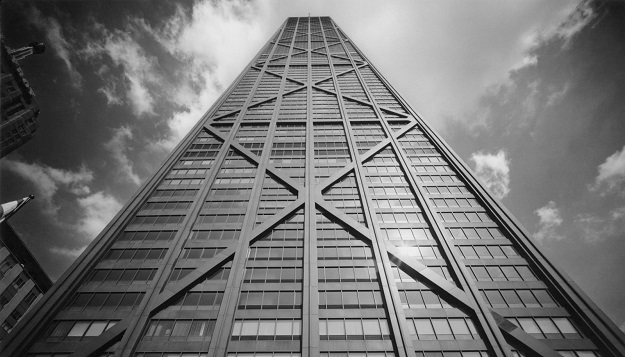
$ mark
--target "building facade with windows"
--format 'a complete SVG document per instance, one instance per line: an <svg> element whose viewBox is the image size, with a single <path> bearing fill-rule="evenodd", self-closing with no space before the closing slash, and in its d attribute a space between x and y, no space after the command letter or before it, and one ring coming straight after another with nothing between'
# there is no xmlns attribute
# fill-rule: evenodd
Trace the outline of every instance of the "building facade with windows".
<svg viewBox="0 0 625 357"><path fill-rule="evenodd" d="M0 95L1 99L0 120L0 158L8 154L22 145L31 139L38 128L38 124L36 119L39 113L39 107L36 101L34 93L25 78L22 70L18 63L18 59L25 58L23 51L16 53L18 57L14 56L13 51L5 46L3 39L0 48L1 53L0 58L1 86ZM44 50L39 50L34 53L40 53ZM32 47L29 54L33 53Z"/></svg>
<svg viewBox="0 0 625 357"><path fill-rule="evenodd" d="M24 244L19 236L8 222L4 221L0 225L0 341L4 339L22 317L43 295L51 287L52 282L28 249Z"/></svg>
<svg viewBox="0 0 625 357"><path fill-rule="evenodd" d="M4 354L43 357L76 356L199 357L217 356L434 357L536 356L590 357L625 356L625 336L567 277L546 260L528 235L502 206L481 185L461 161L396 92L356 46L329 17L288 18L224 94L190 132L155 175L135 195L41 301L17 325L2 346Z"/></svg>

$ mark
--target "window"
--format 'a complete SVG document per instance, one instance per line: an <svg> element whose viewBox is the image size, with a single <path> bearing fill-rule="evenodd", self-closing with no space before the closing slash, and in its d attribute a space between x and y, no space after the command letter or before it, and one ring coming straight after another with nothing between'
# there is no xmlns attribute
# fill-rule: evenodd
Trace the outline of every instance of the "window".
<svg viewBox="0 0 625 357"><path fill-rule="evenodd" d="M431 309L434 308L450 308L451 306L445 301L432 291L428 290L398 290L400 299L404 308L422 309L425 308Z"/></svg>
<svg viewBox="0 0 625 357"><path fill-rule="evenodd" d="M396 282L411 283L416 283L416 281L393 263L391 263L392 267L392 271ZM428 265L428 268L446 279L453 282L453 278L450 272L446 266L438 266Z"/></svg>
<svg viewBox="0 0 625 357"><path fill-rule="evenodd" d="M547 290L528 290L524 289L508 290L492 290L483 290L483 295L488 303L493 307L497 308L508 307L512 308L521 307L555 307L559 306L553 299Z"/></svg>
<svg viewBox="0 0 625 357"><path fill-rule="evenodd" d="M372 252L370 247L351 247L347 246L335 247L337 246L323 247L323 246L317 248L318 259L325 260L332 260L336 259L341 260L366 259L372 259Z"/></svg>
<svg viewBox="0 0 625 357"><path fill-rule="evenodd" d="M516 251L512 246L506 245L502 246L496 245L487 245L489 246L479 245L463 246L459 245L458 247L463 258L466 259L488 259L511 258L520 258L519 254Z"/></svg>
<svg viewBox="0 0 625 357"><path fill-rule="evenodd" d="M229 241L234 240L238 238L240 234L240 230L216 229L218 230L212 230L192 231L190 237L189 235L189 240L200 240L225 241Z"/></svg>
<svg viewBox="0 0 625 357"><path fill-rule="evenodd" d="M498 228L450 228L449 231L452 239L498 239L505 238L501 232Z"/></svg>
<svg viewBox="0 0 625 357"><path fill-rule="evenodd" d="M250 352L231 352L227 354L227 357L301 357L301 353L297 352L260 352L256 353ZM188 357L194 357L193 355ZM184 357L186 357L186 353L185 355Z"/></svg>
<svg viewBox="0 0 625 357"><path fill-rule="evenodd" d="M256 267L254 268L246 268L244 278L244 283L268 283L279 282L283 283L294 282L302 282L302 268L292 267L273 268L261 267Z"/></svg>
<svg viewBox="0 0 625 357"><path fill-rule="evenodd" d="M383 307L383 302L381 292L373 290L363 290L329 291L321 290L319 293L319 304L321 309L337 309L352 308L356 309L365 308L379 308Z"/></svg>
<svg viewBox="0 0 625 357"><path fill-rule="evenodd" d="M4 277L12 267L16 265L16 262L12 255L8 255L0 265L0 279L4 278Z"/></svg>
<svg viewBox="0 0 625 357"><path fill-rule="evenodd" d="M390 351L384 352L385 351L367 352L324 352L320 352L320 357L395 357L396 355L395 353Z"/></svg>
<svg viewBox="0 0 625 357"><path fill-rule="evenodd" d="M178 198L182 197L191 198L195 196L200 192L196 189L160 189L155 191L151 198L167 198L171 197L174 198Z"/></svg>
<svg viewBox="0 0 625 357"><path fill-rule="evenodd" d="M407 319L411 333L415 337L420 340L427 340L480 339L479 335L472 321L468 318L418 318L414 319Z"/></svg>
<svg viewBox="0 0 625 357"><path fill-rule="evenodd" d="M301 320L236 320L233 326L231 337L233 341L241 340L301 340Z"/></svg>
<svg viewBox="0 0 625 357"><path fill-rule="evenodd" d="M185 210L189 208L192 202L177 202L149 202L145 203L141 210L147 213L156 213L168 210Z"/></svg>
<svg viewBox="0 0 625 357"><path fill-rule="evenodd" d="M148 242L167 241L172 241L177 231L134 231L132 232L123 232L116 241L121 242Z"/></svg>
<svg viewBox="0 0 625 357"><path fill-rule="evenodd" d="M372 266L357 266L353 267L345 266L339 267L318 267L318 278L319 282L366 282L377 281L377 275L376 268Z"/></svg>
<svg viewBox="0 0 625 357"><path fill-rule="evenodd" d="M207 259L212 258L226 248L184 248L182 251L179 259Z"/></svg>
<svg viewBox="0 0 625 357"><path fill-rule="evenodd" d="M418 246L414 247L406 246L402 246L397 248L401 256L418 258L419 259L443 259L442 255L437 246Z"/></svg>
<svg viewBox="0 0 625 357"><path fill-rule="evenodd" d="M537 279L530 270L528 266L471 266L470 269L477 281L536 281Z"/></svg>
<svg viewBox="0 0 625 357"><path fill-rule="evenodd" d="M571 322L568 317L537 317L531 318L508 318L509 321L523 329L526 332L539 339L578 339L582 337Z"/></svg>
<svg viewBox="0 0 625 357"><path fill-rule="evenodd" d="M180 224L184 220L185 216L181 215L161 215L159 216L138 216L133 219L130 223L132 225L151 225L158 226L156 225L175 224Z"/></svg>
<svg viewBox="0 0 625 357"><path fill-rule="evenodd" d="M215 325L215 320L197 320L183 319L177 320L153 319L150 324L143 338L146 341L210 341Z"/></svg>
<svg viewBox="0 0 625 357"><path fill-rule="evenodd" d="M133 309L139 305L143 297L144 293L134 292L128 292L124 293L76 293L70 302L64 309L74 311L91 310L128 310Z"/></svg>
<svg viewBox="0 0 625 357"><path fill-rule="evenodd" d="M219 224L232 223L242 223L245 218L245 214L234 213L230 214L202 214L198 216L197 223L204 224L210 224L215 223Z"/></svg>
<svg viewBox="0 0 625 357"><path fill-rule="evenodd" d="M146 284L152 280L156 272L156 267L151 269L94 269L86 283L111 284Z"/></svg>
<svg viewBox="0 0 625 357"><path fill-rule="evenodd" d="M116 321L112 320L104 320L88 321L84 320L72 321L62 320L55 323L45 339L46 342L73 341L79 341L85 338L98 336L105 331L115 325Z"/></svg>
<svg viewBox="0 0 625 357"><path fill-rule="evenodd" d="M162 248L160 249L112 249L108 251L103 260L113 260L111 261L128 260L140 261L149 260L160 260L166 255L167 249Z"/></svg>
<svg viewBox="0 0 625 357"><path fill-rule="evenodd" d="M573 350L566 351L558 350L555 352L557 352L563 357L599 357L599 355L597 352L588 350L584 351L585 350L579 350L571 351Z"/></svg>
<svg viewBox="0 0 625 357"><path fill-rule="evenodd" d="M231 262L227 262L224 267L218 269L210 275L206 277L205 281L224 281L228 279L229 274L230 270ZM178 281L184 278L196 268L174 268L167 283L171 283L173 282Z"/></svg>
<svg viewBox="0 0 625 357"><path fill-rule="evenodd" d="M387 321L384 319L319 319L319 331L321 340L387 340L391 338Z"/></svg>
<svg viewBox="0 0 625 357"><path fill-rule="evenodd" d="M302 305L302 293L299 291L242 291L239 298L238 309L299 309Z"/></svg>
<svg viewBox="0 0 625 357"><path fill-rule="evenodd" d="M391 240L433 240L432 234L429 229L425 228L381 228L382 237Z"/></svg>
<svg viewBox="0 0 625 357"><path fill-rule="evenodd" d="M249 252L248 259L251 260L301 260L303 256L303 248L297 247L250 247Z"/></svg>

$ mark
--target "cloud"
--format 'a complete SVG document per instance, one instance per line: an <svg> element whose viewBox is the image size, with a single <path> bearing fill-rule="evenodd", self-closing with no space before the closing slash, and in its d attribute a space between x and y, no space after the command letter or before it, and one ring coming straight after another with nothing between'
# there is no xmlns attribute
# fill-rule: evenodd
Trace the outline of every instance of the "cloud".
<svg viewBox="0 0 625 357"><path fill-rule="evenodd" d="M51 216L55 216L60 207L55 201L55 196L60 189L64 189L76 195L82 195L91 193L88 185L93 179L93 172L83 166L77 171L66 170L54 168L46 165L35 163L31 164L19 161L8 159L4 159L4 167L20 176L25 180L31 182L37 194L37 198L43 202L43 208L45 213Z"/></svg>
<svg viewBox="0 0 625 357"><path fill-rule="evenodd" d="M560 240L564 239L564 236L558 234L556 230L563 222L560 211L557 207L554 201L550 201L548 204L533 211L539 216L538 231L533 236L539 243L548 240Z"/></svg>
<svg viewBox="0 0 625 357"><path fill-rule="evenodd" d="M510 191L509 187L510 181L509 173L510 171L510 162L506 157L505 151L500 150L495 154L483 153L481 152L473 153L470 159L475 163L475 172L478 178L483 181L493 194L500 199L504 198Z"/></svg>
<svg viewBox="0 0 625 357"><path fill-rule="evenodd" d="M64 200L64 205L75 204L81 213L78 218L72 217L71 227L77 232L88 234L90 239L96 235L119 210L123 206L113 197L103 192L92 192L88 185L94 180L93 173L84 166L76 171L59 169L36 163L31 164L9 159L5 159L3 166L33 184L38 201L43 202L42 209L43 213L56 223L65 226L64 217L58 214L61 206L59 202ZM58 248L57 253L62 252L62 248Z"/></svg>
<svg viewBox="0 0 625 357"><path fill-rule="evenodd" d="M620 220L624 218L625 218L625 207L621 207L610 211L609 215L612 220Z"/></svg>
<svg viewBox="0 0 625 357"><path fill-rule="evenodd" d="M103 94L107 100L107 104L111 106L117 105L121 105L122 101L121 97L118 96L115 91L115 86L109 86L107 85L98 89L98 92Z"/></svg>
<svg viewBox="0 0 625 357"><path fill-rule="evenodd" d="M579 5L569 16L566 21L561 24L555 31L553 35L558 37L564 41L562 48L564 49L568 49L573 38L594 19L596 15L592 8L592 1L586 0Z"/></svg>
<svg viewBox="0 0 625 357"><path fill-rule="evenodd" d="M84 251L87 246L85 245L86 246L75 248L56 247L52 247L48 250L52 253L71 258L72 260L77 258Z"/></svg>
<svg viewBox="0 0 625 357"><path fill-rule="evenodd" d="M122 207L122 204L113 197L102 192L97 192L90 195L77 198L76 202L83 214L77 222L71 227L82 235L77 246L72 247L70 246L53 246L48 249L50 253L62 256L73 260L82 254L88 245L102 230Z"/></svg>
<svg viewBox="0 0 625 357"><path fill-rule="evenodd" d="M126 126L122 126L122 127L115 129L113 135L109 141L104 144L105 148L110 152L121 174L119 177L124 180L131 182L137 185L141 185L141 180L138 175L134 172L133 165L127 155L128 147L128 142L133 139L133 134L130 128Z"/></svg>
<svg viewBox="0 0 625 357"><path fill-rule="evenodd" d="M98 89L97 92L101 93L106 97L108 106L113 106L122 105L123 101L121 97L117 92L117 85L112 75L109 66L103 65L95 72L102 80L104 82L104 86Z"/></svg>
<svg viewBox="0 0 625 357"><path fill-rule="evenodd" d="M33 25L46 34L47 41L46 45L54 49L56 56L64 62L69 73L72 85L79 90L82 85L82 77L75 67L71 60L71 55L75 50L74 46L65 38L60 24L55 18L49 17L44 17L39 10L33 7L31 13L32 15L30 19Z"/></svg>
<svg viewBox="0 0 625 357"><path fill-rule="evenodd" d="M82 59L101 60L105 58L109 59L113 65L122 69L127 89L125 95L135 115L140 116L144 114L154 114L155 99L148 87L153 86L157 87L162 83L158 68L158 61L156 57L147 54L145 50L136 40L131 28L124 31L116 29L110 30L100 24L96 23L93 28L93 38L88 39L88 44L80 52ZM116 88L113 81L104 79L105 85L98 90L108 98L110 104L118 103L109 99L118 98L114 93ZM104 74L99 76L103 78Z"/></svg>
<svg viewBox="0 0 625 357"><path fill-rule="evenodd" d="M621 331L625 332L625 321L623 321L619 327L621 330Z"/></svg>
<svg viewBox="0 0 625 357"><path fill-rule="evenodd" d="M79 221L76 227L78 231L87 234L91 240L102 230L121 208L122 204L113 197L102 192L97 192L91 195L77 199L77 203L84 213L83 217Z"/></svg>
<svg viewBox="0 0 625 357"><path fill-rule="evenodd" d="M509 75L520 69L535 66L538 60L538 55L532 51L542 41L553 37L559 31L565 33L565 29L559 30L561 24L567 20L578 4L570 1L550 1L549 3L539 2L498 2L497 7L487 3L450 3L394 2L374 11L362 11L351 19L346 14L336 20L363 50L378 67L390 82L404 85L397 90L437 129L444 129L445 120L452 119L475 125L474 114L482 93L494 85L509 81ZM417 27L436 28L436 31L419 31ZM404 27L398 31L380 29L394 29L400 24ZM453 42L453 47L445 45ZM411 81L402 80L410 77Z"/></svg>
<svg viewBox="0 0 625 357"><path fill-rule="evenodd" d="M625 183L625 146L619 151L617 151L606 159L603 163L598 166L598 174L593 185L589 186L590 191L597 191L603 189L603 193L618 192L623 196L625 193L623 187Z"/></svg>
<svg viewBox="0 0 625 357"><path fill-rule="evenodd" d="M613 236L622 235L625 231L625 206L623 206L609 211L605 216L594 214L580 214L576 216L575 223L583 233L583 238L586 242L595 243L602 241Z"/></svg>
<svg viewBox="0 0 625 357"><path fill-rule="evenodd" d="M551 107L561 102L562 100L568 92L571 86L569 82L566 82L560 90L555 89L549 94L548 94L547 98L546 107Z"/></svg>
<svg viewBox="0 0 625 357"><path fill-rule="evenodd" d="M173 100L179 107L167 121L169 135L155 144L152 148L168 151L172 149L216 100L227 84L234 80L250 59L266 40L261 22L265 10L256 3L247 1L198 1L189 12L181 8L160 27L154 28L141 19L134 19L134 24L154 38L169 53L181 62L180 74L179 78L180 82L172 93Z"/></svg>

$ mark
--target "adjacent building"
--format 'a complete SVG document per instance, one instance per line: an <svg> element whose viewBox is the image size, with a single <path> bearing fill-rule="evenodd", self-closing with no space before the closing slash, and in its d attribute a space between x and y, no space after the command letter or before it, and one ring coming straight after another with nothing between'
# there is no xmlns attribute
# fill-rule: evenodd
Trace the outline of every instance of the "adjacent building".
<svg viewBox="0 0 625 357"><path fill-rule="evenodd" d="M289 18L164 163L46 295L13 330L2 347L6 356L72 356L203 357L209 356L440 357L531 356L598 357L625 356L625 336L565 275L550 263L511 215L490 195L452 151L406 103L347 36L327 17Z"/></svg>
<svg viewBox="0 0 625 357"><path fill-rule="evenodd" d="M51 286L52 282L9 223L5 221L0 224L0 340L3 340L29 308L38 301Z"/></svg>
<svg viewBox="0 0 625 357"><path fill-rule="evenodd" d="M25 78L18 61L31 54L44 52L45 47L41 44L34 43L26 47L14 50L7 48L2 39L0 61L1 86L0 95L1 99L0 114L0 158L5 156L31 139L38 128L37 118L39 110L34 93Z"/></svg>

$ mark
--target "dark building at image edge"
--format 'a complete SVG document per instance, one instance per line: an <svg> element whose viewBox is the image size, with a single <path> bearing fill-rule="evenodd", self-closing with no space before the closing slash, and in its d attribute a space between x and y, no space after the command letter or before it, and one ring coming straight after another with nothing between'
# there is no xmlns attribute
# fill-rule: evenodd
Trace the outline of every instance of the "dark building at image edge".
<svg viewBox="0 0 625 357"><path fill-rule="evenodd" d="M488 193L453 152L401 98L347 36L327 17L289 18L174 151L155 175L143 186L47 294L13 330L3 344L3 354L37 356L196 356L417 356L421 357L546 356L625 356L625 338L615 325L566 277L547 260L513 217Z"/></svg>
<svg viewBox="0 0 625 357"><path fill-rule="evenodd" d="M51 281L10 224L7 221L0 223L0 341L3 340L20 319L43 295L52 285Z"/></svg>
<svg viewBox="0 0 625 357"><path fill-rule="evenodd" d="M12 54L12 50L6 47L3 40L0 46L1 87L0 94L1 99L0 114L0 158L5 156L24 144L32 138L37 130L39 125L36 119L39 114L39 108L35 98L35 95L24 76L23 72L15 57Z"/></svg>

